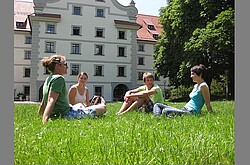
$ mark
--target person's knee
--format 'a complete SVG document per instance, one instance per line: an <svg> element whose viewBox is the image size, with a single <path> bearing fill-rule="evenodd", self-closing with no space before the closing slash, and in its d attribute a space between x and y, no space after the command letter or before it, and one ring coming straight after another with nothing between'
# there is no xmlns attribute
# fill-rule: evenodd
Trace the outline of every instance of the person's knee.
<svg viewBox="0 0 250 165"><path fill-rule="evenodd" d="M154 103L153 109L157 108L158 107L157 102L155 105Z"/></svg>
<svg viewBox="0 0 250 165"><path fill-rule="evenodd" d="M106 106L107 105L102 105L96 109L96 115L99 116L103 114L107 111Z"/></svg>
<svg viewBox="0 0 250 165"><path fill-rule="evenodd" d="M159 103L155 103L154 106L159 106L161 104Z"/></svg>

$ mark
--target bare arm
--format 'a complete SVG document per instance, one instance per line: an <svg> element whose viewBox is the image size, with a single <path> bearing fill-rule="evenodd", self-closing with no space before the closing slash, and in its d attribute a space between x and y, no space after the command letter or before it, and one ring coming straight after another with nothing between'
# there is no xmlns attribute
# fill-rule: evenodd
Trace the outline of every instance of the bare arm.
<svg viewBox="0 0 250 165"><path fill-rule="evenodd" d="M125 96L132 95L130 94L136 93L139 91L137 89L133 89L128 91L125 93Z"/></svg>
<svg viewBox="0 0 250 165"><path fill-rule="evenodd" d="M69 99L69 103L72 105L76 104L75 103L76 89L75 87L70 87L68 94Z"/></svg>
<svg viewBox="0 0 250 165"><path fill-rule="evenodd" d="M134 98L137 96L133 96L131 95L138 92L138 90L137 89L133 89L128 91L127 91L124 96L124 101L127 102L128 102L130 98L134 97Z"/></svg>
<svg viewBox="0 0 250 165"><path fill-rule="evenodd" d="M134 93L132 93L126 97L129 97L127 98L134 97L145 97L149 95L152 95L156 93L156 90L153 88L147 91L142 91Z"/></svg>
<svg viewBox="0 0 250 165"><path fill-rule="evenodd" d="M45 109L44 98L42 98L42 100L38 110L38 114L37 112L38 115L43 115Z"/></svg>
<svg viewBox="0 0 250 165"><path fill-rule="evenodd" d="M205 101L205 102L208 112L211 112L209 113L213 112L210 102L210 94L209 89L207 85L203 85L199 88L202 88L200 89L202 94Z"/></svg>
<svg viewBox="0 0 250 165"><path fill-rule="evenodd" d="M88 89L84 89L86 90L86 103L87 105L85 106L90 106L90 102Z"/></svg>
<svg viewBox="0 0 250 165"><path fill-rule="evenodd" d="M44 112L42 121L44 125L46 123L47 121L47 120L49 117L54 107L56 100L58 99L59 93L51 91L50 90L48 97L48 102L47 104Z"/></svg>

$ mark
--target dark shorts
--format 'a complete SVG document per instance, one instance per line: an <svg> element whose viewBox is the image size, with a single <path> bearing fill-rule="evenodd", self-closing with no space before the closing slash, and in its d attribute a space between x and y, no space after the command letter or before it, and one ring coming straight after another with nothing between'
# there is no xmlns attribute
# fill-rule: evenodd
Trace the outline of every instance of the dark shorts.
<svg viewBox="0 0 250 165"><path fill-rule="evenodd" d="M153 104L152 100L149 100L149 101L145 107L145 111L146 113L153 112L154 102Z"/></svg>

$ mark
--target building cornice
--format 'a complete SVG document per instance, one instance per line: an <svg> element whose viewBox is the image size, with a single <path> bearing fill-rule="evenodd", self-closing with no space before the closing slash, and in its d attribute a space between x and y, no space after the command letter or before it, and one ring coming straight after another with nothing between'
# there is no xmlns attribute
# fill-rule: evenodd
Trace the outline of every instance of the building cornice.
<svg viewBox="0 0 250 165"><path fill-rule="evenodd" d="M14 34L30 34L31 32L31 30L29 29L14 29Z"/></svg>
<svg viewBox="0 0 250 165"><path fill-rule="evenodd" d="M37 13L35 14L29 15L29 19L32 21L36 21L49 22L56 22L56 23L60 22L61 19L61 15L59 14L43 13Z"/></svg>
<svg viewBox="0 0 250 165"><path fill-rule="evenodd" d="M137 39L138 42L142 42L155 43L157 42L157 40L143 39Z"/></svg>
<svg viewBox="0 0 250 165"><path fill-rule="evenodd" d="M119 28L132 29L137 30L141 28L142 26L134 22L125 21L121 20L114 20L115 26L115 27Z"/></svg>

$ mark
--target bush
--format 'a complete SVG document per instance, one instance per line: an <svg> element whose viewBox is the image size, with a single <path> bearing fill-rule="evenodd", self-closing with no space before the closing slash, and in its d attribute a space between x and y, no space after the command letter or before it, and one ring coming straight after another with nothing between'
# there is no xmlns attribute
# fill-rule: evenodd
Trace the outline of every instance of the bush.
<svg viewBox="0 0 250 165"><path fill-rule="evenodd" d="M226 82L226 81L222 79L221 81L217 81L213 79L211 83L210 89L211 95L216 96L225 96Z"/></svg>
<svg viewBox="0 0 250 165"><path fill-rule="evenodd" d="M171 90L171 94L170 98L174 99L183 97L187 97L192 90L193 87L192 86L190 87L186 87L183 85L182 85L178 86L178 87Z"/></svg>

